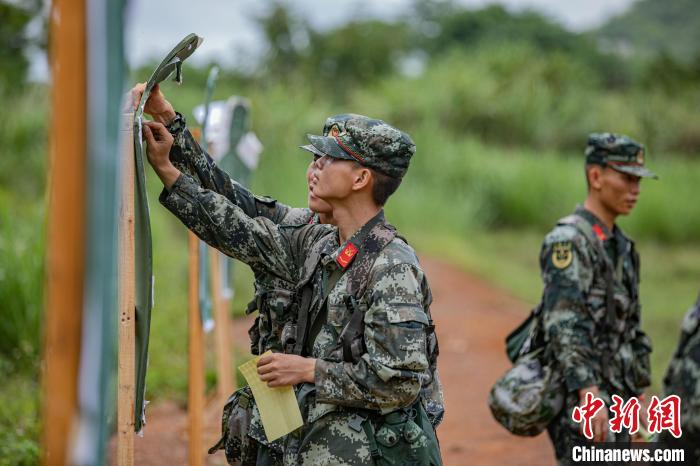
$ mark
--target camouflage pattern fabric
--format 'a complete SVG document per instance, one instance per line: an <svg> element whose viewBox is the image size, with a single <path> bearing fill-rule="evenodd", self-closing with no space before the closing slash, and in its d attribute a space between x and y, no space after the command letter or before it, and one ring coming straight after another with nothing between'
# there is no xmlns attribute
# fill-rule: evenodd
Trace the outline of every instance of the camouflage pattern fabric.
<svg viewBox="0 0 700 466"><path fill-rule="evenodd" d="M639 259L632 241L627 238L617 226L611 232L590 212L579 206L574 213L584 220L603 242L606 253L614 267L614 319L609 319L606 307L606 258L602 257L587 235L574 225L561 222L545 237L540 256L540 263L544 285L543 304L543 327L549 361L562 373L567 393L564 408L548 427L558 460L564 465L571 452L570 445L583 443L585 439L579 432L580 426L572 421L571 414L578 401L578 390L585 387L597 385L605 397L616 393L625 399L640 395L650 383L649 365L650 341L640 327L639 280ZM628 435L614 436L614 441L627 442Z"/></svg>
<svg viewBox="0 0 700 466"><path fill-rule="evenodd" d="M200 185L224 195L228 200L238 206L250 217L264 217L283 225L299 225L315 221L316 216L307 208L292 208L267 197L255 195L217 166L211 157L199 145L186 127L184 117L180 116L177 126L169 128L174 137L174 143L170 153L170 159L181 172L189 175ZM230 426L222 426L222 432L232 433L223 436L219 445L212 447L211 452L215 452L219 447L223 448L230 464L281 464L281 440L270 444L266 439L258 411L247 386L233 393L224 409L224 417ZM282 351L280 336L285 323L291 319L290 311L295 283L270 274L259 268L253 267L256 302L259 313L249 332L251 339L251 353L260 355L268 349Z"/></svg>
<svg viewBox="0 0 700 466"><path fill-rule="evenodd" d="M562 385L561 374L550 366L542 363L542 349L519 357L511 369L506 372L494 385L489 394L488 403L494 418L511 432L517 435L528 436L535 436L542 432L563 407L565 393Z"/></svg>
<svg viewBox="0 0 700 466"><path fill-rule="evenodd" d="M407 407L415 401L423 387L430 383L426 328L430 320L423 307L424 298L430 294L427 281L411 248L399 238L394 238L380 253L372 265L359 260L358 266L371 266L364 274L370 278L358 303L364 310L364 334L365 352L356 363L344 362L342 350L338 345L339 336L350 320L353 311L345 304L354 286L350 281L353 274L344 273L324 302L321 292L315 294L311 304L311 320L322 315L324 303L327 307L327 315L313 339L310 355L317 358L315 382L300 402L307 421L302 429L289 435L285 450L285 464L372 464L370 444L365 430L358 427L356 419L369 411L385 414ZM343 255L349 242L361 250L379 241L371 237L382 232L373 225L384 225L383 212L369 222L349 239L345 245L340 245L335 234L326 236L314 246L319 252L308 256L303 277L313 281L315 290L322 290L329 274L342 267ZM427 441L424 437L419 437L405 447L415 450L415 456L419 456ZM433 390L439 390L439 380L436 376ZM441 391L438 403L442 404Z"/></svg>
<svg viewBox="0 0 700 466"><path fill-rule="evenodd" d="M688 312L683 320L679 344L673 356L664 379L664 396L675 394L681 398L681 417L682 435L681 439L676 439L665 430L659 439L672 447L684 447L686 451L686 460L690 464L700 465L700 295L697 301Z"/></svg>
<svg viewBox="0 0 700 466"><path fill-rule="evenodd" d="M643 145L626 136L610 133L591 133L588 138L587 146L585 152L587 164L596 164L609 167L620 172L646 178L658 179L658 176L645 167L645 149Z"/></svg>
<svg viewBox="0 0 700 466"><path fill-rule="evenodd" d="M316 390L304 401L305 427L287 437L285 464L338 464L368 464L371 460L368 439L364 431L355 432L349 424L356 414L354 408L375 410L385 413L411 405L417 399L424 381L429 379L425 327L429 321L421 305L427 282L412 249L397 237L382 252L372 268L364 304L368 307L364 318L366 354L354 365L325 358L327 351L335 347L339 334L350 316L345 304L344 275L328 296L328 316L313 344L311 356L318 358L316 369ZM202 239L226 254L288 281L298 281L303 277L309 277L322 286L324 270L331 271L346 245L339 245L336 228L326 225L280 226L263 217L250 218L236 205L220 194L201 188L189 175L183 174L160 198L161 203ZM317 264L306 263L308 253L316 243L322 244L320 260ZM312 303L315 316L320 311L321 301L318 293ZM353 242L363 233L361 228L349 241Z"/></svg>
<svg viewBox="0 0 700 466"><path fill-rule="evenodd" d="M249 217L265 217L278 224L287 225L300 225L315 221L316 216L307 208L292 208L267 197L255 195L217 166L213 160L199 145L183 124L173 130L174 143L170 153L170 159L181 172L189 175L201 186L219 193L240 207ZM260 312L249 332L251 339L251 353L261 354L268 350L283 351L280 336L285 323L290 319L289 313L295 284L284 280L253 267L256 308Z"/></svg>
<svg viewBox="0 0 700 466"><path fill-rule="evenodd" d="M359 115L352 115L345 123L344 131L335 136L318 136L310 134L306 136L313 147L305 146L301 147L315 153L317 151L335 158L354 161L394 178L401 179L407 171L411 158L415 152L415 144L409 136L383 121Z"/></svg>
<svg viewBox="0 0 700 466"><path fill-rule="evenodd" d="M384 249L372 268L364 304L368 308L365 318L365 343L368 352L354 365L323 358L326 350L335 343L349 314L344 305L343 290L347 287L341 278L328 297L328 316L313 344L312 356L319 358L316 377L318 393L311 393L304 401L306 420L305 429L289 436L285 456L287 464L299 464L304 457L312 456L322 464L345 464L335 462L339 458L346 458L348 464L370 461L368 439L363 431L345 435L350 421L355 418L354 408L372 409L385 413L411 405L421 390L424 382L429 381L425 328L429 320L422 306L424 293L429 293L427 283L412 249L397 237ZM195 172L185 170L169 191L163 190L159 200L189 228L210 245L258 270L290 283L309 277L317 283L323 283L323 270L331 268L345 247L338 244L337 229L327 225L278 225L266 217L251 218L237 203L231 201L230 180L220 180L224 184L207 184L206 168L213 165L206 159L194 164ZM322 244L321 260L315 264L306 263L308 253L316 243ZM354 448L349 456L349 445L356 447L358 442L363 445L364 456ZM314 309L321 304L317 298L313 303ZM223 185L228 195L220 194Z"/></svg>

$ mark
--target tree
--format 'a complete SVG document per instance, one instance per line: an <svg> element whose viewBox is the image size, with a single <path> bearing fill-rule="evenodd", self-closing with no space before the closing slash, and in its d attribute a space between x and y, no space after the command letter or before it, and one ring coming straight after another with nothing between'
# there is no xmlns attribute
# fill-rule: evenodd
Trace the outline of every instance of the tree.
<svg viewBox="0 0 700 466"><path fill-rule="evenodd" d="M33 0L22 2L21 6L6 0L0 0L0 41L3 45L0 49L0 86L4 87L20 84L25 81L29 64L26 54L27 49L32 46L42 45L44 38L30 38L27 33L27 26L39 13L41 9L41 0Z"/></svg>

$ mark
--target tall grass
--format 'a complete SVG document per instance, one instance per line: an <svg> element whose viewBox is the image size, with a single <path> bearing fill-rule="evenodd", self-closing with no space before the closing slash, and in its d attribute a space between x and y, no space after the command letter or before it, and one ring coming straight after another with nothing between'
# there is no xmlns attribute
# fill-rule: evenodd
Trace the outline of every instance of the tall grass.
<svg viewBox="0 0 700 466"><path fill-rule="evenodd" d="M46 103L47 89L43 86L29 86L24 88L25 92L18 95L0 94L6 111L0 112L0 212L0 316L0 354L4 364L19 369L28 364L38 367L40 325L42 308L44 261L44 209L43 200L46 175L47 157Z"/></svg>
<svg viewBox="0 0 700 466"><path fill-rule="evenodd" d="M13 368L27 364L36 364L39 354L39 340L42 311L44 260L44 243L42 223L43 208L31 205L21 209L14 209L4 205L0 202L0 285L0 353Z"/></svg>

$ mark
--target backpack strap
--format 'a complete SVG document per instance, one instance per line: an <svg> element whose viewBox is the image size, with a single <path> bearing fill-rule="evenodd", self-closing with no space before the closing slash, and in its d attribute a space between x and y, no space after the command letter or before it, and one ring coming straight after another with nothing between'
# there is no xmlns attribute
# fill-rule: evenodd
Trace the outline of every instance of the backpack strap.
<svg viewBox="0 0 700 466"><path fill-rule="evenodd" d="M292 344L288 345L290 353L301 355L303 351L308 331L311 303L313 299L313 285L312 280L313 274L321 258L321 251L323 247L328 239L316 242L311 249L305 260L304 266L305 274L298 289L297 295L300 295L300 300L297 309L297 321Z"/></svg>
<svg viewBox="0 0 700 466"><path fill-rule="evenodd" d="M348 271L346 306L352 313L351 318L341 332L338 342L343 351L343 361L352 362L359 358L364 349L364 343L362 338L364 331L363 323L366 307L359 304L360 299L365 292L369 283L369 274L374 264L381 252L396 236L396 230L393 226L380 222L373 227L365 239Z"/></svg>

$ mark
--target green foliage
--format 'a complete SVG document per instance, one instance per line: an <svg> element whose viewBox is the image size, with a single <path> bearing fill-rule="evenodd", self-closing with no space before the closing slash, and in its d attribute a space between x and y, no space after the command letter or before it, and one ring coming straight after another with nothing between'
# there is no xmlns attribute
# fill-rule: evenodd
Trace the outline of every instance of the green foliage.
<svg viewBox="0 0 700 466"><path fill-rule="evenodd" d="M603 71L605 56L599 51L595 42L586 35L573 32L533 11L514 13L509 12L501 5L493 5L478 9L467 9L451 1L416 2L415 7L419 24L417 30L419 37L418 42L430 56L435 56L455 48L466 50L506 43L530 45L541 54L561 53L576 57L589 66L599 67L598 71Z"/></svg>
<svg viewBox="0 0 700 466"><path fill-rule="evenodd" d="M609 47L630 50L638 54L650 56L660 52L669 52L677 61L688 62L697 56L700 42L700 3L694 0L639 0L633 4L629 10L617 17L610 20L594 33Z"/></svg>
<svg viewBox="0 0 700 466"><path fill-rule="evenodd" d="M38 12L41 6L41 2L36 0L28 0L20 3L4 0L0 0L0 41L3 45L0 49L0 86L4 85L16 88L21 87L24 81L29 64L25 54L28 47L34 45L34 41L27 36L26 29L28 24Z"/></svg>
<svg viewBox="0 0 700 466"><path fill-rule="evenodd" d="M29 86L21 93L3 96L2 101L4 111L0 113L0 180L0 187L22 196L26 196L34 200L42 196L46 178L48 136L47 125L47 107L48 89L44 86Z"/></svg>
<svg viewBox="0 0 700 466"><path fill-rule="evenodd" d="M408 45L408 28L402 24L389 24L376 20L372 21L350 22L336 29L323 33L314 30L309 31L309 45L305 60L306 74L313 77L316 82L327 87L331 94L346 92L351 86L358 85L363 86L375 80L379 77L394 72Z"/></svg>
<svg viewBox="0 0 700 466"><path fill-rule="evenodd" d="M268 14L258 19L258 24L266 39L268 50L266 60L266 72L271 77L287 75L295 69L301 56L300 50L301 46L300 41L304 39L307 28L306 24L298 18L281 3L275 2L271 7Z"/></svg>
<svg viewBox="0 0 700 466"><path fill-rule="evenodd" d="M14 370L28 367L36 367L39 356L40 331L43 305L44 267L44 231L42 227L44 215L44 208L41 204L21 202L0 189L0 312L3 316L0 320L0 360L5 359L6 367Z"/></svg>
<svg viewBox="0 0 700 466"><path fill-rule="evenodd" d="M23 373L5 377L0 388L0 466L33 466L39 463L39 440L41 428L40 417L40 386L38 382L38 377ZM6 374L2 359L0 359L0 372Z"/></svg>
<svg viewBox="0 0 700 466"><path fill-rule="evenodd" d="M696 110L700 101L700 87L685 91L681 97L671 98L662 90L635 90L615 91L602 88L594 73L574 57L556 53L543 55L529 45L502 44L480 48L471 52L455 50L432 63L422 76L412 79L394 75L386 77L376 84L357 90L352 102L365 113L381 116L403 127L436 127L451 134L454 138L470 135L498 145L522 145L544 150L582 150L588 133L603 130L628 134L645 143L651 152L659 154L668 151L695 153L700 152L700 141L696 136L700 118Z"/></svg>

